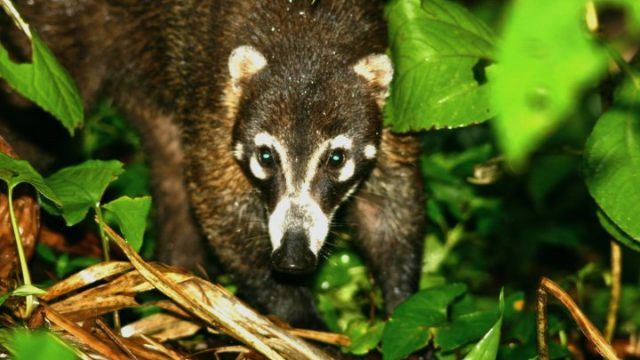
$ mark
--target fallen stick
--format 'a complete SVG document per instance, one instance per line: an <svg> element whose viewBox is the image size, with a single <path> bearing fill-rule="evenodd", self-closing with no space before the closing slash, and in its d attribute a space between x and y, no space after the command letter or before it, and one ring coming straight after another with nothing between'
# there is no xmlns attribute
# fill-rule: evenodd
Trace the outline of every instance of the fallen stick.
<svg viewBox="0 0 640 360"><path fill-rule="evenodd" d="M604 338L600 331L596 328L582 312L573 300L558 284L547 278L543 277L540 282L538 290L537 313L537 322L538 356L540 360L549 360L549 356L547 334L547 321L546 310L549 294L556 298L569 312L576 322L582 332L594 345L599 354L608 360L615 360L619 359L616 353L608 342Z"/></svg>

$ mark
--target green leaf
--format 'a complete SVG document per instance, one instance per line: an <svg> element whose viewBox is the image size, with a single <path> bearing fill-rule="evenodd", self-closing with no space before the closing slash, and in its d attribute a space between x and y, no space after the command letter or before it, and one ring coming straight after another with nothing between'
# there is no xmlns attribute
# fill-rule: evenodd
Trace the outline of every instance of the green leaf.
<svg viewBox="0 0 640 360"><path fill-rule="evenodd" d="M624 245L637 252L640 252L640 238L633 238L620 229L619 227L600 210L597 213L598 219L603 228L612 236L618 241Z"/></svg>
<svg viewBox="0 0 640 360"><path fill-rule="evenodd" d="M384 329L382 337L383 360L393 360L403 358L427 345L430 337L430 327L442 325L447 319L447 307L457 298L466 292L466 286L462 284L453 284L424 290L415 294L397 307Z"/></svg>
<svg viewBox="0 0 640 360"><path fill-rule="evenodd" d="M8 292L0 296L0 308L12 294L11 292Z"/></svg>
<svg viewBox="0 0 640 360"><path fill-rule="evenodd" d="M0 77L4 78L12 88L60 120L63 125L71 134L82 124L84 115L83 103L75 84L69 75L56 60L53 54L42 41L36 32L32 31L32 64L17 64L12 62L6 49L0 45Z"/></svg>
<svg viewBox="0 0 640 360"><path fill-rule="evenodd" d="M18 360L69 360L76 359L74 352L67 346L61 340L51 333L42 331L31 333L24 331L15 331L12 343L13 355L13 359Z"/></svg>
<svg viewBox="0 0 640 360"><path fill-rule="evenodd" d="M584 22L585 0L523 0L514 3L513 9L506 24L504 37L498 56L499 66L488 76L492 82L492 102L499 115L494 125L501 145L507 158L517 166L522 164L529 153L533 151L558 124L575 110L581 91L600 76L606 68L607 61L606 54L588 39Z"/></svg>
<svg viewBox="0 0 640 360"><path fill-rule="evenodd" d="M41 243L37 243L39 244L36 244L36 252L39 257L45 261L50 263L54 265L57 260L57 258L55 254L52 249L48 246Z"/></svg>
<svg viewBox="0 0 640 360"><path fill-rule="evenodd" d="M638 246L640 237L640 124L637 117L640 112L640 89L636 88L629 80L616 96L614 104L598 121L586 144L585 155L585 173L587 186L592 196L609 219L632 239Z"/></svg>
<svg viewBox="0 0 640 360"><path fill-rule="evenodd" d="M0 153L0 179L7 183L10 188L21 183L27 183L31 185L42 195L50 200L57 205L61 204L60 200L48 185L47 185L42 177L27 161L14 159L4 154Z"/></svg>
<svg viewBox="0 0 640 360"><path fill-rule="evenodd" d="M105 161L91 160L79 165L65 168L48 177L45 181L62 202L62 214L68 226L72 226L83 220L86 216L89 209L98 205L108 185L118 177L122 172L122 164L117 161Z"/></svg>
<svg viewBox="0 0 640 360"><path fill-rule="evenodd" d="M495 323L495 324L467 355L464 359L467 360L489 360L496 359L500 345L502 322L503 321L502 314L504 310L504 292L502 291L500 295L500 317Z"/></svg>
<svg viewBox="0 0 640 360"><path fill-rule="evenodd" d="M12 296L19 296L23 297L31 295L42 295L46 293L47 292L30 284L28 285L24 285L20 286L14 290L12 292Z"/></svg>
<svg viewBox="0 0 640 360"><path fill-rule="evenodd" d="M367 354L378 345L382 337L382 334L386 323L380 321L376 322L372 325L365 321L353 321L350 325L346 332L346 333L350 338L352 342L345 350L350 353L357 355L363 355Z"/></svg>
<svg viewBox="0 0 640 360"><path fill-rule="evenodd" d="M481 311L463 315L458 318L453 320L451 324L445 326L437 329L435 339L435 344L439 346L444 351L448 351L453 350L461 346L479 339L495 324L500 315L497 311Z"/></svg>
<svg viewBox="0 0 640 360"><path fill-rule="evenodd" d="M103 208L113 215L117 223L127 242L137 251L142 247L143 237L147 222L147 218L151 204L151 197L146 197L136 198L122 197L103 206Z"/></svg>
<svg viewBox="0 0 640 360"><path fill-rule="evenodd" d="M480 85L474 74L474 68L480 65L479 59L489 59L493 57L494 37L490 29L462 6L453 2L441 0L393 0L386 9L392 58L396 70L385 112L385 120L394 130L403 132L413 130L460 127L490 119L494 114L489 105L489 90L487 85Z"/></svg>

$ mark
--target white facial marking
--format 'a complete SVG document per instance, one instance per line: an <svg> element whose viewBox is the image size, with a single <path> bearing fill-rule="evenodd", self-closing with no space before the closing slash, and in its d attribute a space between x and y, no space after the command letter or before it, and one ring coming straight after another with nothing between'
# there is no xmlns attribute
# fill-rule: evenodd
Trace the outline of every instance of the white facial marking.
<svg viewBox="0 0 640 360"><path fill-rule="evenodd" d="M338 181L343 182L347 181L348 180L354 175L355 171L355 165L354 161L350 159L344 165L340 170L339 174Z"/></svg>
<svg viewBox="0 0 640 360"><path fill-rule="evenodd" d="M322 157L326 151L330 141L325 141L315 150L310 159L307 165L307 169L304 180L299 190L302 192L306 191L310 191L311 183L316 174L320 162Z"/></svg>
<svg viewBox="0 0 640 360"><path fill-rule="evenodd" d="M292 188L293 181L293 177L288 159L287 153L285 148L280 141L271 135L265 132L262 132L255 135L254 142L256 146L264 146L273 149L277 154L279 158L282 170L285 178L286 186L287 190Z"/></svg>
<svg viewBox="0 0 640 360"><path fill-rule="evenodd" d="M250 169L254 176L259 179L264 180L267 178L267 174L263 168L258 161L256 155L253 155L250 160Z"/></svg>
<svg viewBox="0 0 640 360"><path fill-rule="evenodd" d="M321 249L328 234L330 221L328 216L324 213L318 203L314 201L307 192L306 196L302 197L312 220L309 229L309 243L310 249L316 256Z"/></svg>
<svg viewBox="0 0 640 360"><path fill-rule="evenodd" d="M285 230L288 225L287 220L287 214L291 206L291 201L289 197L284 197L277 205L273 212L269 218L268 228L273 250L274 251L280 247Z"/></svg>
<svg viewBox="0 0 640 360"><path fill-rule="evenodd" d="M315 255L319 253L329 232L330 220L337 208L331 210L328 214L324 212L318 203L311 195L311 184L328 149L341 149L350 150L353 146L353 140L344 135L339 135L320 144L313 153L308 161L304 178L302 182L294 185L290 164L288 163L286 150L279 141L267 133L259 133L254 139L256 146L269 146L277 151L280 157L286 181L286 188L285 193L270 216L268 225L273 251L277 250L282 245L282 238L287 230L296 228L306 230L309 242L309 248ZM338 177L338 181L346 181L355 175L355 163L354 159L349 159L341 169ZM355 184L345 196L343 200L349 197L356 188ZM373 150L375 156L375 147L371 145Z"/></svg>
<svg viewBox="0 0 640 360"><path fill-rule="evenodd" d="M237 160L241 160L243 158L244 154L244 149L242 143L237 143L234 148L233 154L234 156Z"/></svg>
<svg viewBox="0 0 640 360"><path fill-rule="evenodd" d="M309 248L316 256L322 247L329 230L329 217L324 213L319 205L311 196L309 192L305 191L297 196L285 196L277 205L275 209L269 218L269 233L272 245L274 251L280 247L282 243L282 239L286 231L290 229L303 229L308 232ZM294 208L303 215L293 216L292 212Z"/></svg>
<svg viewBox="0 0 640 360"><path fill-rule="evenodd" d="M370 144L365 146L364 151L365 158L369 159L370 160L376 157L377 153L377 150L375 146Z"/></svg>
<svg viewBox="0 0 640 360"><path fill-rule="evenodd" d="M330 145L332 149L341 148L348 150L351 149L353 143L352 139L349 138L343 135L340 135L330 140Z"/></svg>
<svg viewBox="0 0 640 360"><path fill-rule="evenodd" d="M359 184L354 184L345 194L341 202L343 202L347 200L357 189ZM336 209L337 211L337 206ZM339 208L339 205L338 206Z"/></svg>
<svg viewBox="0 0 640 360"><path fill-rule="evenodd" d="M293 186L292 174L286 175L287 181L286 193L269 218L269 232L272 244L274 250L278 249L282 242L282 237L287 229L291 229L296 226L307 231L310 250L317 255L323 245L329 230L330 219L334 212L326 215L320 206L311 195L311 183L328 148L351 148L352 140L342 135L326 141L319 145L309 159L303 181L299 186ZM273 144L274 148L278 149L280 156L286 156L286 150L277 148L273 138L262 132L256 136L255 143ZM290 212L293 206L304 215L296 216Z"/></svg>
<svg viewBox="0 0 640 360"><path fill-rule="evenodd" d="M272 145L278 141L271 135L265 132L261 132L261 133L256 134L254 138L254 143L258 146L270 146L268 147L274 146Z"/></svg>

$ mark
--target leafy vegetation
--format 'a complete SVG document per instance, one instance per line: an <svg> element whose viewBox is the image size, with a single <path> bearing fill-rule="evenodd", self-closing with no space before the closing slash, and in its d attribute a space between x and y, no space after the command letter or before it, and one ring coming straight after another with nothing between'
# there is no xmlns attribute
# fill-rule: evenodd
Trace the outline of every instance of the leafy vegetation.
<svg viewBox="0 0 640 360"><path fill-rule="evenodd" d="M20 28L31 41L32 47L32 64L16 64L10 59L8 51L0 43L0 77L4 78L16 91L34 102L57 118L71 134L82 124L84 117L84 109L82 101L75 84L68 74L55 59L54 55L42 41L37 33L31 31L8 1L3 1L2 5Z"/></svg>
<svg viewBox="0 0 640 360"><path fill-rule="evenodd" d="M640 43L640 4L633 0L520 0L507 6L498 0L467 2L444 0L393 0L386 3L390 51L396 71L385 113L385 123L398 132L421 131L424 151L420 164L425 181L426 211L429 220L419 292L397 307L390 319L383 318L381 297L364 263L350 245L350 229L342 229L312 283L321 316L330 330L348 335L352 342L340 348L344 354L361 355L379 351L384 359L402 359L416 352L442 359L532 359L538 354L534 302L540 276L556 279L576 300L577 306L601 329L612 320L619 325L608 336L614 344L628 345L640 331L640 277L634 265L640 260L640 56L636 54ZM115 224L135 251L152 254L153 228L146 232L151 205L148 176L136 134L106 101L91 111L75 150L85 162L65 166L44 178L29 163L0 154L0 179L6 182L10 205L13 189L26 183L38 193L42 204L56 222L61 217L67 226L90 228L101 237L105 257L109 259L107 224ZM83 121L82 103L73 83L36 34L12 11L8 12L33 42L32 64L13 64L5 48L0 45L0 75L16 90L52 114L72 133ZM51 334L1 329L0 342L16 359L74 358L70 348ZM550 358L596 356L579 338L580 331L563 308L552 306L547 315ZM58 253L39 243L35 260L52 266L58 279L99 261L94 258ZM42 291L31 283L25 255L20 256L24 284L0 296L0 306L14 297L27 297L27 318L34 300ZM13 209L10 215L20 255L22 246ZM622 244L622 259L609 260L609 251ZM612 304L619 304L619 311L608 311ZM186 348L193 338L178 343Z"/></svg>

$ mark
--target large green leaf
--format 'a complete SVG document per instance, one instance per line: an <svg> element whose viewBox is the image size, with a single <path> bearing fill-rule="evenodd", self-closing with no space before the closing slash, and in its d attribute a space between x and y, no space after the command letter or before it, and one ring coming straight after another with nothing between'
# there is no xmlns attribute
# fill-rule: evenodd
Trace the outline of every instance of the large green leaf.
<svg viewBox="0 0 640 360"><path fill-rule="evenodd" d="M136 198L122 197L102 206L113 215L127 242L138 252L142 245L144 233L151 204L151 197L146 197Z"/></svg>
<svg viewBox="0 0 640 360"><path fill-rule="evenodd" d="M68 131L73 134L74 130L81 125L84 119L83 103L75 84L69 75L56 60L53 54L42 41L36 32L32 31L32 63L18 64L12 62L6 49L0 45L0 77L4 78L11 87L59 119Z"/></svg>
<svg viewBox="0 0 640 360"><path fill-rule="evenodd" d="M504 296L502 291L500 297L500 317L495 323L495 324L475 346L467 356L465 356L464 360L492 360L497 358L497 356L500 344L502 324L503 320L504 304Z"/></svg>
<svg viewBox="0 0 640 360"><path fill-rule="evenodd" d="M13 355L13 359L20 360L67 360L76 359L74 352L58 338L51 333L42 331L32 333L22 330L14 332L13 338L11 342L11 347Z"/></svg>
<svg viewBox="0 0 640 360"><path fill-rule="evenodd" d="M62 204L62 208L61 212L68 226L72 226L83 220L86 216L89 209L99 205L102 196L108 185L118 177L123 171L121 162L115 161L105 161L91 160L79 165L65 168L57 172L46 179L46 183L58 197Z"/></svg>
<svg viewBox="0 0 640 360"><path fill-rule="evenodd" d="M447 307L457 298L466 292L466 286L462 284L452 284L439 287L427 289L415 294L397 307L384 329L382 339L383 360L390 360L401 359L427 345L430 337L430 328L444 324L447 319Z"/></svg>
<svg viewBox="0 0 640 360"><path fill-rule="evenodd" d="M609 219L623 231L636 241L640 238L640 88L636 87L633 82L629 79L615 98L614 105L600 118L586 144L585 157L585 173L587 186L591 194Z"/></svg>
<svg viewBox="0 0 640 360"><path fill-rule="evenodd" d="M490 119L494 114L489 105L489 91L487 85L480 85L474 74L474 67L479 66L479 59L491 59L493 55L493 35L488 27L459 4L442 0L394 0L387 6L386 15L388 21L391 52L396 73L392 83L390 97L387 103L385 121L397 131L403 131L464 126Z"/></svg>
<svg viewBox="0 0 640 360"><path fill-rule="evenodd" d="M0 179L6 182L10 188L21 183L27 183L31 185L42 195L57 205L60 205L61 203L58 197L46 183L42 177L27 161L14 159L4 154L0 153Z"/></svg>
<svg viewBox="0 0 640 360"><path fill-rule="evenodd" d="M521 164L530 152L534 150L563 119L573 112L578 102L580 93L606 69L606 55L587 37L585 22L585 0L522 0L516 2L506 24L504 37L498 56L499 65L489 74L492 81L492 101L498 114L495 125L499 141L508 159L516 165Z"/></svg>
<svg viewBox="0 0 640 360"><path fill-rule="evenodd" d="M435 344L440 347L443 351L448 351L453 350L463 345L476 341L482 337L488 330L494 326L500 314L496 311L480 311L462 315L458 318L453 320L451 323L436 330Z"/></svg>

